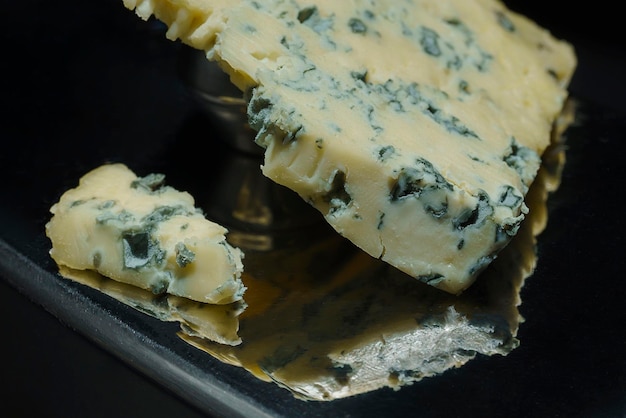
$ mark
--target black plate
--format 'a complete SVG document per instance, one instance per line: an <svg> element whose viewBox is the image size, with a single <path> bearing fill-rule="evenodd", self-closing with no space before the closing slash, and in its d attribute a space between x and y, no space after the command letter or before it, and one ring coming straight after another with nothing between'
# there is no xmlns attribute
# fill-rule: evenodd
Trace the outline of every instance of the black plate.
<svg viewBox="0 0 626 418"><path fill-rule="evenodd" d="M0 293L5 324L3 375L14 383L0 396L7 408L19 406L24 414L34 411L35 403L18 400L21 396L40 401L49 416L87 415L92 416L182 415L271 416L473 416L599 416L620 417L626 415L625 252L621 197L626 133L623 74L625 57L617 42L603 42L611 30L582 34L547 14L534 13L540 23L555 23L555 33L571 40L579 50L580 66L570 89L579 106L577 123L567 133L567 161L560 189L550 198L548 228L538 239L539 268L523 287L520 311L526 319L517 333L522 345L506 357L478 357L466 365L395 392L387 389L352 398L325 403L299 401L274 384L261 382L242 369L225 365L175 337L176 325L154 320L99 293L57 278L44 229L51 204L85 172L107 161L123 161L139 172L165 172L171 185L201 196L211 165L224 151L207 119L179 77L181 46L164 39L162 24L141 22L118 1L68 2L14 2L4 7L3 115L0 169L5 180L0 195ZM207 156L197 151L198 140L211 144ZM517 8L532 15L531 1Z"/></svg>

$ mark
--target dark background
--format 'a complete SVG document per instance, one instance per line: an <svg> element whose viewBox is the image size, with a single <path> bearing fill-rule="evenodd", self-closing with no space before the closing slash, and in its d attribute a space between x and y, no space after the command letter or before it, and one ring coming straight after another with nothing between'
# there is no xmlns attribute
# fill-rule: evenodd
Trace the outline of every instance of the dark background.
<svg viewBox="0 0 626 418"><path fill-rule="evenodd" d="M161 36L160 27L142 22L122 6L122 1L107 0L50 2L41 0L5 2L1 9L3 57L0 61L2 105L0 164L5 184L0 197L0 235L11 245L35 252L46 243L37 235L48 214L40 212L83 173L107 158L121 158L131 155L145 168L158 168L164 144L151 142L150 137L176 137L178 127L194 106L181 84L172 81L176 71L176 48L165 41L154 46L153 38ZM613 1L575 2L541 1L506 1L512 9L520 11L575 45L581 61L571 89L574 95L592 103L595 125L578 133L599 142L574 146L573 166L595 173L585 180L585 176L564 176L564 194L556 196L554 213L573 229L547 229L544 242L545 254L559 253L559 259L546 257L538 272L555 283L530 281L523 294L526 322L520 329L522 345L516 352L517 365L508 383L520 396L511 400L507 416L516 416L511 410L520 410L519 416L626 417L626 348L623 325L624 225L612 196L623 188L614 179L625 173L620 159L624 152L622 112L626 112L624 73L626 67L620 14ZM0 308L5 332L1 342L3 387L0 391L1 408L10 416L77 417L202 417L197 409L58 320L23 292L4 270L0 272ZM509 358L494 358L484 361L479 359L465 366L477 376L465 386L446 386L447 380L428 382L424 393L444 393L450 396L449 414L439 413L445 401L418 402L431 407L429 416L472 416L472 407L484 412L485 406L472 405L472 394L489 390L495 406L506 389L498 386L501 373L508 373ZM71 155L55 146L59 139L81 137ZM577 209L559 206L558 196L580 195ZM553 363L570 369L570 373L555 376ZM146 110L145 102L162 111L157 117ZM607 129L601 122L605 116L611 125ZM538 347L524 341L544 341ZM139 138L130 144L127 137ZM68 179L56 183L54 177ZM44 259L34 261L49 266Z"/></svg>

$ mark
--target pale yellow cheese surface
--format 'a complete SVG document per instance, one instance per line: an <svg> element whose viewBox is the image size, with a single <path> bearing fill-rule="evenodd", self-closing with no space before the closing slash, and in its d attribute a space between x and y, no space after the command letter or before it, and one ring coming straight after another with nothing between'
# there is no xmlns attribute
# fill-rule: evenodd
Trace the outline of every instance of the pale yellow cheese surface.
<svg viewBox="0 0 626 418"><path fill-rule="evenodd" d="M249 100L250 125L259 132L255 141L266 148L263 174L295 191L322 212L334 229L372 256L382 259L415 278L454 294L465 290L515 234L528 211L523 199L538 170L541 155L550 142L550 132L568 94L567 87L577 63L573 48L526 18L510 11L499 0L368 0L303 2L294 0L240 1L210 0L125 0L123 4L145 19L153 15L168 25L167 36L207 52L207 59L218 62Z"/></svg>
<svg viewBox="0 0 626 418"><path fill-rule="evenodd" d="M166 293L205 303L224 304L242 299L245 289L241 279L243 252L226 241L227 230L218 224L210 221L194 205L194 198L189 194L164 185L145 182L123 164L105 164L84 175L76 188L67 190L50 210L53 215L46 227L46 234L52 242L50 254L57 264L72 270L93 270L109 278L160 294Z"/></svg>

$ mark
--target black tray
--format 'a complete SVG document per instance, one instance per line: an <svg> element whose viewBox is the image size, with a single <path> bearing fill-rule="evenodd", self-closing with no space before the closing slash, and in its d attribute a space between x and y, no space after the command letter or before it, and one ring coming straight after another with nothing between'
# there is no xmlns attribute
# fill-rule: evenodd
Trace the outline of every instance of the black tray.
<svg viewBox="0 0 626 418"><path fill-rule="evenodd" d="M526 319L517 333L522 345L507 356L478 357L464 366L397 391L387 389L327 403L299 401L279 386L259 381L243 369L223 364L175 337L176 324L160 322L86 287L59 278L48 252L50 244L43 232L50 206L87 171L109 160L124 162L140 173L166 172L169 184L200 197L204 189L203 179L211 175L210 162L219 161L224 145L215 138L215 130L180 78L181 45L166 40L161 24L142 22L117 1L69 2L15 2L6 8L4 43L8 50L3 61L3 126L0 168L5 180L0 196L0 297L7 327L4 376L15 383L0 398L9 407L20 407L24 415L34 411L35 403L16 400L22 395L42 402L49 417L80 413L91 416L151 414L155 416L177 415L256 416L425 416L599 416L620 417L626 415L625 267L624 222L620 202L626 127L623 74L624 53L617 47L558 26L559 34L572 36L582 61L570 89L578 106L576 123L567 132L567 160L560 189L550 198L548 227L538 238L539 265L522 290L520 312ZM195 148L198 140L212 144L207 156Z"/></svg>

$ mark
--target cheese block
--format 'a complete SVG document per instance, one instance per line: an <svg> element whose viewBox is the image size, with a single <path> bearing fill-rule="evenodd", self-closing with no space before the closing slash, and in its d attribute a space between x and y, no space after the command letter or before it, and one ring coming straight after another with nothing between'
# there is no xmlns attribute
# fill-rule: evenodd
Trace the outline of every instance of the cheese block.
<svg viewBox="0 0 626 418"><path fill-rule="evenodd" d="M336 234L330 234L280 250L264 251L246 251L246 270L243 274L248 288L247 307L241 316L241 337L244 343L236 346L217 344L201 335L179 335L186 341L222 361L245 369L261 380L274 383L288 390L298 399L328 401L357 395L387 387L395 390L463 366L477 357L506 356L519 346L518 330L525 320L520 313L521 291L526 279L534 273L538 260L536 237L544 231L548 221L547 201L551 193L558 189L565 160L564 137L558 136L546 152L543 163L527 195L528 216L511 242L485 270L477 282L460 295L452 295L412 280L383 262L373 259ZM567 118L558 121L567 125Z"/></svg>
<svg viewBox="0 0 626 418"><path fill-rule="evenodd" d="M416 279L456 295L466 289L516 233L528 210L523 200L538 170L543 151L549 146L551 128L566 99L568 84L577 64L574 48L523 16L510 11L499 0L318 0L314 1L282 0L124 0L124 5L146 20L153 15L168 26L167 36L206 52L207 59L218 63L247 98L249 125L257 132L255 141L265 149L262 172L274 181L293 190L319 210L332 227L370 255L383 260Z"/></svg>
<svg viewBox="0 0 626 418"><path fill-rule="evenodd" d="M193 196L164 184L164 175L156 174L138 178L126 165L117 163L103 165L87 173L80 179L78 187L66 191L50 209L53 215L46 225L46 234L53 244L49 254L59 266L73 270L93 270L111 279L151 291L155 294L170 294L205 303L226 304L243 299L245 288L241 279L243 251L228 244L225 238L227 229L205 218L201 210L195 207Z"/></svg>

